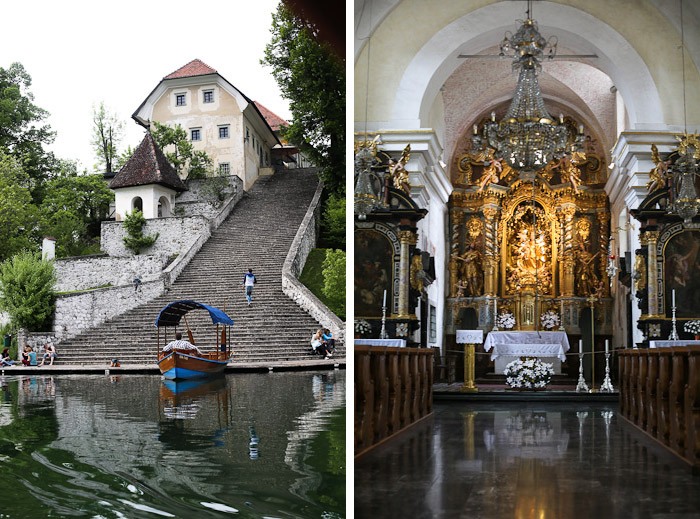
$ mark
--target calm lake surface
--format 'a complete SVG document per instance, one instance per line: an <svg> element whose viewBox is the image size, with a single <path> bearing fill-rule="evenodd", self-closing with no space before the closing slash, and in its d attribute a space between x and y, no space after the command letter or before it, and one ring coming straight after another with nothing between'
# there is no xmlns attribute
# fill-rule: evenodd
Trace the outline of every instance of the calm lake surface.
<svg viewBox="0 0 700 519"><path fill-rule="evenodd" d="M105 518L176 517L336 518L345 517L345 371L255 374L231 374L202 384L165 382L157 375L79 375L42 376L8 375L8 369L0 380L0 518L79 517Z"/></svg>

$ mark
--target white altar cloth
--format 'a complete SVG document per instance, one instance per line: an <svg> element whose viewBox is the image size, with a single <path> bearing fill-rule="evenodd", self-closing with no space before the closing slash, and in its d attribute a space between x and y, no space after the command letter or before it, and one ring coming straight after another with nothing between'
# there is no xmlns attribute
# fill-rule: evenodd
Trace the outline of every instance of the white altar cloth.
<svg viewBox="0 0 700 519"><path fill-rule="evenodd" d="M544 332L528 331L495 331L488 334L484 343L484 350L488 352L492 350L491 361L501 356L556 357L563 361L567 360L565 354L570 348L566 333L561 331Z"/></svg>
<svg viewBox="0 0 700 519"><path fill-rule="evenodd" d="M700 341L696 340L678 340L674 341L668 340L657 340L653 341L649 341L649 347L651 348L674 347L678 347L692 345L696 345L700 344Z"/></svg>
<svg viewBox="0 0 700 519"><path fill-rule="evenodd" d="M357 345L382 346L402 347L406 346L406 339L363 339L355 339L353 344Z"/></svg>

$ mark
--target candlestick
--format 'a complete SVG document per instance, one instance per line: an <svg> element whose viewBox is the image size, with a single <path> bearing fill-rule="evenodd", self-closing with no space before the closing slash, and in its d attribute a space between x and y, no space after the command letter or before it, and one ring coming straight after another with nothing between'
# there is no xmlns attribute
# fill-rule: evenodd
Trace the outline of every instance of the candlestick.
<svg viewBox="0 0 700 519"><path fill-rule="evenodd" d="M614 388L611 381L610 376L610 371L609 362L610 354L608 353L606 348L605 361L606 359L605 375L604 380L600 388L601 392L614 392ZM606 342L606 346L607 348L607 340Z"/></svg>

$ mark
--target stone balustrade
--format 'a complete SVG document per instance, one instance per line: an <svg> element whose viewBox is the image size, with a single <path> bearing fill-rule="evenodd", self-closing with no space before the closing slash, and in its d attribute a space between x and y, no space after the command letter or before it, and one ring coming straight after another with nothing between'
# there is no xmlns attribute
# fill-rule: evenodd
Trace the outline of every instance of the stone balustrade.
<svg viewBox="0 0 700 519"><path fill-rule="evenodd" d="M364 346L354 345L355 407L354 427L355 457L363 453L432 413L433 359L434 349Z"/></svg>
<svg viewBox="0 0 700 519"><path fill-rule="evenodd" d="M621 350L619 366L620 394L620 412L629 421L695 468L700 468L700 346L686 346L666 348Z"/></svg>

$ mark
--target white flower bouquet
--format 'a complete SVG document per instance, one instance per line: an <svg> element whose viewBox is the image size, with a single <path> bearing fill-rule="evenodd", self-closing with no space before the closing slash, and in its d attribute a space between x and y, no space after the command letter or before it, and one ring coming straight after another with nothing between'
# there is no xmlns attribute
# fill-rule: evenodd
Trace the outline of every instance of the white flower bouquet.
<svg viewBox="0 0 700 519"><path fill-rule="evenodd" d="M507 329L505 330L512 329L515 325L516 321L514 315L509 312L501 312L496 319L496 326L501 329Z"/></svg>
<svg viewBox="0 0 700 519"><path fill-rule="evenodd" d="M551 310L549 310L541 315L540 320L543 328L547 330L553 329L559 326L560 322L559 314Z"/></svg>
<svg viewBox="0 0 700 519"><path fill-rule="evenodd" d="M700 320L691 320L693 321L689 321L684 324L684 331L690 333L694 335L700 335Z"/></svg>
<svg viewBox="0 0 700 519"><path fill-rule="evenodd" d="M360 321L355 321L354 326L354 332L359 335L368 335L371 331L371 325L365 320L358 320Z"/></svg>
<svg viewBox="0 0 700 519"><path fill-rule="evenodd" d="M552 364L543 362L537 358L526 358L513 361L506 365L504 372L507 384L512 388L535 389L545 388L550 383L552 375L554 375Z"/></svg>

